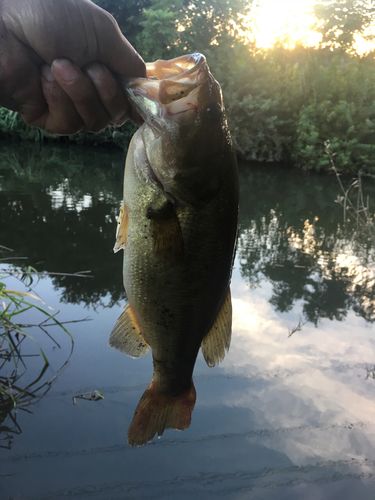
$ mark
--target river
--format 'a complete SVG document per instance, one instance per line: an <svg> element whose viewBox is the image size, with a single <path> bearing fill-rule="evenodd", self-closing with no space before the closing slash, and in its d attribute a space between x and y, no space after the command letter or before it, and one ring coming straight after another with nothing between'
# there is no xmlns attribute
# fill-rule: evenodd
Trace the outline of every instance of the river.
<svg viewBox="0 0 375 500"><path fill-rule="evenodd" d="M374 500L375 482L375 354L374 237L352 221L344 223L342 206L334 201L342 194L336 177L294 171L272 165L240 165L241 200L238 248L232 277L233 331L230 351L218 367L208 368L200 352L194 371L197 400L190 427L183 432L169 430L141 449L127 445L127 431L136 406L152 377L152 355L133 360L107 347L110 332L127 301L122 284L122 254L112 254L117 215L121 204L124 154L97 148L80 148L67 143L59 147L18 144L0 146L0 246L0 270L8 289L29 290L45 302L44 306L70 331L75 343L59 326L25 327L36 340L24 339L18 374L14 373L14 360L6 356L2 345L1 381L12 380L22 393L17 413L2 393L0 419L0 498L25 500L80 499L190 499L315 500L319 498ZM31 309L18 317L20 323L37 325L45 319L42 313ZM43 273L27 289L20 278L28 265ZM375 186L367 185L364 193L370 200L375 201ZM42 348L50 364L46 367L38 346ZM68 275L88 271L89 277Z"/></svg>

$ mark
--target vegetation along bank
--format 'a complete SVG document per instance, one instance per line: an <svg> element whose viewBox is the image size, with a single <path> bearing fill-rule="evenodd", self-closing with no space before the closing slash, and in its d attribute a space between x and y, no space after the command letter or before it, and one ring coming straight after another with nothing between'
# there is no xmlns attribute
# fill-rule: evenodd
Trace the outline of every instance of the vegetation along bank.
<svg viewBox="0 0 375 500"><path fill-rule="evenodd" d="M259 48L249 35L252 29L249 19L253 5L247 0L95 0L96 3L114 15L122 31L146 61L162 58L169 59L186 53L201 52L205 54L213 73L222 86L229 124L239 158L247 160L286 162L294 166L308 170L330 171L330 160L325 151L324 143L328 140L338 169L346 174L361 170L365 174L375 174L375 49L359 54L356 47L356 37L361 36L373 41L375 31L371 30L375 17L373 2L350 0L324 1L314 7L313 29L321 34L321 42L315 46L307 46L302 43L291 44L287 37L279 40L270 48ZM99 134L80 133L69 137L54 137L42 131L28 127L16 113L0 108L0 135L38 141L53 140L112 145L126 148L135 128L133 124L126 124L120 128L109 128Z"/></svg>

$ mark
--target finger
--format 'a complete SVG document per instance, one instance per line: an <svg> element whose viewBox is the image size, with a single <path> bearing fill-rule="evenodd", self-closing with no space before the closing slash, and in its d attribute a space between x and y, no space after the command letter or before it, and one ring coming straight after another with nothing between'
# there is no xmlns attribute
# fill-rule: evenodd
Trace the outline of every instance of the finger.
<svg viewBox="0 0 375 500"><path fill-rule="evenodd" d="M58 56L71 60L80 68L93 61L99 61L107 66L112 73L127 76L146 76L145 64L140 56L122 34L113 16L89 0L73 0L69 1L53 0L44 1L38 0L0 0L0 7L6 14L5 19L8 29L16 36L17 40L26 46L32 47L40 59L51 65Z"/></svg>
<svg viewBox="0 0 375 500"><path fill-rule="evenodd" d="M98 95L110 118L113 125L120 126L130 117L130 108L120 84L116 78L112 74L104 65L95 62L87 65L82 69L90 79L96 90Z"/></svg>
<svg viewBox="0 0 375 500"><path fill-rule="evenodd" d="M90 6L94 7L90 11L97 35L97 40L100 40L100 56L99 60L107 66L109 70L115 74L134 77L146 77L146 67L144 61L124 36L113 16L96 5ZM96 57L90 60L98 60L98 57ZM111 38L107 35L111 32Z"/></svg>
<svg viewBox="0 0 375 500"><path fill-rule="evenodd" d="M57 59L52 62L51 71L57 82L70 98L73 103L85 126L85 130L94 132L98 132L104 129L110 121L110 116L102 103L94 86L88 77L75 65L66 59Z"/></svg>
<svg viewBox="0 0 375 500"><path fill-rule="evenodd" d="M36 117L24 115L24 119L28 124L42 128L51 133L66 134L72 134L77 132L83 128L84 124L72 101L56 80L53 75L49 66L45 65L41 69L41 80L44 97L45 97L46 105L43 112Z"/></svg>

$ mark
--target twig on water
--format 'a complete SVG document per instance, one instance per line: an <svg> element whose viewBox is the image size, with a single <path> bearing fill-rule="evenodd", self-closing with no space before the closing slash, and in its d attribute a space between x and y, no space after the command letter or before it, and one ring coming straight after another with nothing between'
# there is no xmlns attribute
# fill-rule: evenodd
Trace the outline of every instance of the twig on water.
<svg viewBox="0 0 375 500"><path fill-rule="evenodd" d="M370 378L375 380L375 366L371 367L373 368L366 368L366 372L367 372L365 380L368 380Z"/></svg>
<svg viewBox="0 0 375 500"><path fill-rule="evenodd" d="M2 245L0 245L0 249L5 249L3 250L12 251L10 252L14 251L14 250Z"/></svg>
<svg viewBox="0 0 375 500"><path fill-rule="evenodd" d="M302 318L300 318L297 325L292 328L292 329L288 331L288 338L289 338L295 333L302 330L302 328L307 322L307 320L303 322L302 323Z"/></svg>
<svg viewBox="0 0 375 500"><path fill-rule="evenodd" d="M82 399L90 401L98 401L105 398L104 397L103 394L99 391L97 390L93 390L95 391L92 391L85 393L72 397L73 403L74 404L76 404L76 399Z"/></svg>
<svg viewBox="0 0 375 500"><path fill-rule="evenodd" d="M39 277L46 276L67 276L76 277L93 278L94 276L87 273L91 273L91 269L86 271L81 271L73 273L48 272L47 271L43 272L37 272L39 271L32 272L28 272L27 274L32 275L38 275ZM7 272L9 275L16 276L25 274L23 271L17 271L1 269L0 272Z"/></svg>

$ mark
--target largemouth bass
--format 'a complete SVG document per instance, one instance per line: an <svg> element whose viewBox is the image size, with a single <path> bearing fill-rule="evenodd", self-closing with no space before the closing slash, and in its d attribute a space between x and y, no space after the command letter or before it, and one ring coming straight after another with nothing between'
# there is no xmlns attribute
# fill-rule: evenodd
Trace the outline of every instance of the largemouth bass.
<svg viewBox="0 0 375 500"><path fill-rule="evenodd" d="M123 279L128 301L110 336L109 345L131 357L141 357L152 349L154 371L152 380L137 406L128 434L128 444L141 446L168 428L182 430L189 427L196 397L192 376L200 346L208 366L213 366L222 360L230 345L232 314L230 291L229 287L237 232L238 206L238 177L236 159L227 125L220 86L210 72L203 54L195 54L166 61L147 64L147 79L134 79L126 84L128 99L145 121L132 138L126 160L124 180L124 201L119 218L115 250L124 249Z"/></svg>

